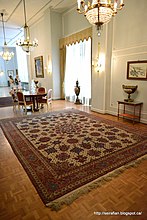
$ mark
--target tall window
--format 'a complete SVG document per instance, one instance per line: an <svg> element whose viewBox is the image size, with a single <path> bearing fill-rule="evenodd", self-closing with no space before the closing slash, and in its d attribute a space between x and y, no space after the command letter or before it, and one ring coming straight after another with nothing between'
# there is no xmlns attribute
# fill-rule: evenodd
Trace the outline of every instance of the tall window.
<svg viewBox="0 0 147 220"><path fill-rule="evenodd" d="M91 95L91 38L89 38L88 41L84 40L83 42L78 43L67 46L66 47L66 58L65 77L65 96L66 100L73 101L75 101L75 95L74 90L76 83L77 79L79 81L80 91L79 99L80 99L82 103L86 105L90 105Z"/></svg>
<svg viewBox="0 0 147 220"><path fill-rule="evenodd" d="M22 50L23 49L17 46L16 49L17 53L18 69L19 79L20 77L21 82L29 82L28 73L27 60L26 53Z"/></svg>

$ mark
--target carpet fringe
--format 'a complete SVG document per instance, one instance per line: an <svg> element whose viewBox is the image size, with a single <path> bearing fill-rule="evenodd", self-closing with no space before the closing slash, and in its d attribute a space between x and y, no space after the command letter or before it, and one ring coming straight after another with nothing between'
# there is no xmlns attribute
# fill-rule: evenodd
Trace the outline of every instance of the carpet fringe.
<svg viewBox="0 0 147 220"><path fill-rule="evenodd" d="M136 160L129 163L105 175L77 189L63 196L58 199L54 200L54 201L47 204L45 205L50 208L54 211L59 211L63 205L69 205L73 203L76 199L85 194L96 188L101 186L107 182L112 180L113 178L118 176L122 173L127 169L133 167L137 167L143 160L147 160L147 155L144 155Z"/></svg>

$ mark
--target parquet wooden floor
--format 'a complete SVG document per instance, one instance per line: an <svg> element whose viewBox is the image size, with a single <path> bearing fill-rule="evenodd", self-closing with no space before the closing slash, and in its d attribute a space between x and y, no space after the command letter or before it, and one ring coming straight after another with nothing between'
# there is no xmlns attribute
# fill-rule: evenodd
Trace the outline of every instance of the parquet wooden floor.
<svg viewBox="0 0 147 220"><path fill-rule="evenodd" d="M135 167L127 169L117 177L97 188L75 200L71 205L65 206L58 212L49 210L51 209L45 207L35 189L21 165L14 154L10 146L1 129L0 130L0 220L104 220L137 220L147 220L147 161L143 161ZM73 107L89 112L90 111L88 107L78 106L62 101L54 101L52 109L48 111L59 110L64 108ZM12 107L0 108L0 118L11 117L17 117L23 115L23 113L13 113ZM129 214L129 212L142 212L140 216L126 216L123 214ZM113 120L117 120L116 116L102 115L102 117L106 117ZM139 124L133 125L140 127L147 127L147 125ZM131 123L120 119L120 122L125 123ZM110 212L117 215L106 215L109 212ZM116 212L125 212L120 215ZM106 214L104 215L99 215L101 211L101 213ZM41 112L46 111L44 108ZM93 112L92 112L92 114L98 114Z"/></svg>

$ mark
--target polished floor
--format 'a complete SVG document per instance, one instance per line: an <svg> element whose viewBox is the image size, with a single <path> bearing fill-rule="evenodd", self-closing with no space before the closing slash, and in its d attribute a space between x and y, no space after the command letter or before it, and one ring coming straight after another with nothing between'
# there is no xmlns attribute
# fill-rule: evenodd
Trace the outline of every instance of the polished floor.
<svg viewBox="0 0 147 220"><path fill-rule="evenodd" d="M134 219L141 220L146 220L147 218L147 161L143 160L135 167L128 168L121 174L108 182L75 200L71 205L65 206L58 212L49 210L51 209L45 207L31 182L11 148L1 129L0 130L0 220L73 220L104 220L102 219L111 220L130 220ZM83 111L90 112L91 114L100 115L98 114L90 111L90 108L82 105L75 105L75 104L63 101L53 101L52 107L48 110L51 111L61 110L67 108L76 108ZM13 111L13 107L8 107L4 108L0 108L0 119L11 117L20 117L24 115L24 112L19 110ZM127 124L130 126L136 126L139 128L146 128L146 125L139 123L134 125L129 121L124 121L120 119L120 122ZM101 115L103 117L113 120L117 120L117 117L106 115ZM46 107L45 107L38 112L32 114L41 114L48 111ZM135 217L136 212L141 212L141 215ZM33 113L27 112L28 115Z"/></svg>
<svg viewBox="0 0 147 220"><path fill-rule="evenodd" d="M10 87L0 87L0 97L9 97L11 95L9 93L11 89Z"/></svg>

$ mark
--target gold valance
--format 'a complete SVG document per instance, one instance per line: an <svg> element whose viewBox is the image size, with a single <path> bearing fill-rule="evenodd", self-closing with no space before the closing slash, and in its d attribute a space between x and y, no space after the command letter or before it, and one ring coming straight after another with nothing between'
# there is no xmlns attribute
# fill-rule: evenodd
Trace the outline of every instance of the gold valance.
<svg viewBox="0 0 147 220"><path fill-rule="evenodd" d="M89 37L92 37L92 27L89 28L84 30L77 33L71 35L65 38L60 39L59 43L60 45L60 49L65 47L67 45L75 43L74 44L77 42L80 42L81 39L83 41L84 39L88 40Z"/></svg>

